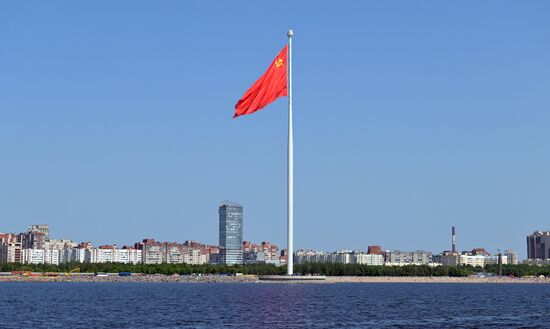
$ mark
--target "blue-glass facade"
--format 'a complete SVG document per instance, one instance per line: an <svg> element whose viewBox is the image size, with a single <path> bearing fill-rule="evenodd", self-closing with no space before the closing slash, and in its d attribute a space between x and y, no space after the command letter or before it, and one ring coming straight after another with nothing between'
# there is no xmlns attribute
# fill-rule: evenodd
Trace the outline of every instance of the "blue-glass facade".
<svg viewBox="0 0 550 329"><path fill-rule="evenodd" d="M243 207L237 203L229 202L223 202L219 207L219 245L220 249L219 258L219 262L223 264L242 264L243 262L242 244L243 228Z"/></svg>

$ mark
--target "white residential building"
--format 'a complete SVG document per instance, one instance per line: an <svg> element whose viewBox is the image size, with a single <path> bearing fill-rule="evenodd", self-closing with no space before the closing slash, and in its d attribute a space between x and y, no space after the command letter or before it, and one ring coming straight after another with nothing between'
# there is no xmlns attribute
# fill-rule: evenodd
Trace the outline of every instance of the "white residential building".
<svg viewBox="0 0 550 329"><path fill-rule="evenodd" d="M131 264L137 264L142 262L142 251L138 249L130 248L126 249L122 249L125 250L128 252L128 262Z"/></svg>
<svg viewBox="0 0 550 329"><path fill-rule="evenodd" d="M121 249L113 249L114 254L114 258L113 262L119 263L130 264L134 264L141 263L141 250L137 250L132 248L125 248Z"/></svg>
<svg viewBox="0 0 550 329"><path fill-rule="evenodd" d="M91 250L91 263L115 263L134 264L141 263L142 259L142 251L131 248L126 248L120 249L115 246L102 246L104 247L95 248ZM86 250L84 248L84 260L81 262L85 262ZM80 253L79 256L83 256ZM82 257L79 259L83 259Z"/></svg>
<svg viewBox="0 0 550 329"><path fill-rule="evenodd" d="M103 263L114 262L115 258L114 259L115 255L115 249L111 248L94 248L93 250L92 248L91 262L94 263Z"/></svg>
<svg viewBox="0 0 550 329"><path fill-rule="evenodd" d="M43 249L22 249L22 260L21 262L25 264L44 264L45 262L45 250Z"/></svg>
<svg viewBox="0 0 550 329"><path fill-rule="evenodd" d="M60 252L59 250L51 249L45 249L44 252L44 263L46 264L59 265L60 261Z"/></svg>
<svg viewBox="0 0 550 329"><path fill-rule="evenodd" d="M420 250L415 251L411 252L407 251L394 250L392 251L386 251L385 260L385 265L392 266L417 265L427 265L431 263L432 253Z"/></svg>
<svg viewBox="0 0 550 329"><path fill-rule="evenodd" d="M69 249L68 248L60 250L59 258L59 262L62 263L66 263L71 262L71 257L72 249Z"/></svg>
<svg viewBox="0 0 550 329"><path fill-rule="evenodd" d="M321 251L305 250L299 250L294 253L294 263L299 264L307 263L320 262L326 262L326 253Z"/></svg>
<svg viewBox="0 0 550 329"><path fill-rule="evenodd" d="M498 255L493 255L495 256L486 256L485 259L484 265L498 264ZM508 264L508 259L507 255L502 255L502 264L504 265Z"/></svg>
<svg viewBox="0 0 550 329"><path fill-rule="evenodd" d="M188 264L198 265L207 263L207 255L202 253L200 249L192 248L190 248L188 252L184 257L184 262Z"/></svg>
<svg viewBox="0 0 550 329"><path fill-rule="evenodd" d="M505 252L506 257L507 255L508 264L516 265L519 263L518 256L517 252L514 251L510 249L507 249Z"/></svg>
<svg viewBox="0 0 550 329"><path fill-rule="evenodd" d="M126 264L130 263L129 254L127 249L113 249L113 253L114 253L112 262L118 263L122 263Z"/></svg>
<svg viewBox="0 0 550 329"><path fill-rule="evenodd" d="M325 263L330 261L331 256L332 254L324 252L315 252L314 254L310 255L309 256L309 262Z"/></svg>
<svg viewBox="0 0 550 329"><path fill-rule="evenodd" d="M18 263L22 262L22 248L20 242L6 242L0 245L0 263Z"/></svg>
<svg viewBox="0 0 550 329"><path fill-rule="evenodd" d="M142 255L143 259L143 263L148 264L162 264L163 262L163 251L160 245L159 244L156 244L152 245L145 245L144 248Z"/></svg>
<svg viewBox="0 0 550 329"><path fill-rule="evenodd" d="M353 263L365 265L375 265L377 266L384 265L384 259L383 255L375 254L370 254L359 252L353 254Z"/></svg>
<svg viewBox="0 0 550 329"><path fill-rule="evenodd" d="M335 253L335 257L333 257L333 262L338 263L344 264L348 264L352 263L353 258L352 253L352 251L348 250L340 250Z"/></svg>
<svg viewBox="0 0 550 329"><path fill-rule="evenodd" d="M461 254L459 257L459 264L462 265L468 265L476 267L476 266L483 267L485 266L485 258L487 258L483 255L479 255Z"/></svg>
<svg viewBox="0 0 550 329"><path fill-rule="evenodd" d="M184 254L183 247L179 245L170 245L167 247L166 254L166 262L172 264L179 264L184 263Z"/></svg>
<svg viewBox="0 0 550 329"><path fill-rule="evenodd" d="M60 250L74 248L78 245L74 242L74 241L66 239L49 239L48 241L44 242L43 247L45 249Z"/></svg>
<svg viewBox="0 0 550 329"><path fill-rule="evenodd" d="M294 253L294 259L296 264L309 263L331 263L352 264L352 263L368 265L384 265L384 256L376 254L368 254L362 251L341 250L333 253L329 253L320 251L306 250L300 250Z"/></svg>
<svg viewBox="0 0 550 329"><path fill-rule="evenodd" d="M77 262L79 263L92 262L92 250L87 248L75 248L71 249L65 249L63 252L68 254L68 262ZM65 253L63 258L65 259Z"/></svg>

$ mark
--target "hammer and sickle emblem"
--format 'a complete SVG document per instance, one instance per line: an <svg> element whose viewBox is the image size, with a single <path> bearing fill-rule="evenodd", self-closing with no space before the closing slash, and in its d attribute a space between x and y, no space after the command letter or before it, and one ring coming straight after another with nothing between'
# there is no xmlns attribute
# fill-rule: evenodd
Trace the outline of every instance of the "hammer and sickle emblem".
<svg viewBox="0 0 550 329"><path fill-rule="evenodd" d="M279 67L283 65L283 63L282 59L278 58L275 62L276 67Z"/></svg>

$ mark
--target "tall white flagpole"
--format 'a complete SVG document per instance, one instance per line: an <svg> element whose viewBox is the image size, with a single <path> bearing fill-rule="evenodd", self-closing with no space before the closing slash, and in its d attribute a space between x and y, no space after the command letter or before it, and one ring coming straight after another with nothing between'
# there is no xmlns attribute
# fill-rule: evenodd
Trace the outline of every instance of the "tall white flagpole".
<svg viewBox="0 0 550 329"><path fill-rule="evenodd" d="M288 153L287 158L288 162L287 173L288 183L287 204L287 250L288 254L287 269L287 273L289 276L293 275L293 146L292 101L292 41L293 31L289 30L287 33L288 39L288 95Z"/></svg>

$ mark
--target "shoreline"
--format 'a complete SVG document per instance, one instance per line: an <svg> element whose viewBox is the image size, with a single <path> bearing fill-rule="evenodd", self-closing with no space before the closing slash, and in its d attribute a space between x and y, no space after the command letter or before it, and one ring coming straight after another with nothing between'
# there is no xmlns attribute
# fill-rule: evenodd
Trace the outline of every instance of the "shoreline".
<svg viewBox="0 0 550 329"><path fill-rule="evenodd" d="M116 274L106 276L84 275L65 275L53 276L31 275L16 275L0 276L0 283L7 282L55 282L98 283L253 283L259 281L257 275L228 276L220 275L204 275L200 276L188 275L174 275L152 274L140 274L128 276L120 276Z"/></svg>
<svg viewBox="0 0 550 329"><path fill-rule="evenodd" d="M154 274L142 275L120 276L114 274L107 276L79 275L59 276L44 276L38 275L34 276L14 275L0 276L0 283L19 282L64 282L87 283L202 283L229 283L233 284L246 283L274 283L272 282L261 282L256 275L227 276L221 275L205 275L201 276L187 275L170 275ZM361 283L410 283L414 284L437 283L484 284L488 283L493 284L546 284L550 283L550 278L536 277L526 277L522 278L508 277L394 277L382 276L378 277L358 276L327 276L325 281L307 282L307 284Z"/></svg>
<svg viewBox="0 0 550 329"><path fill-rule="evenodd" d="M400 276L392 277L385 276L375 277L347 276L327 276L326 281L328 283L414 283L429 283L449 283L472 284L484 284L488 283L493 284L546 284L550 283L550 278L526 277L521 278L504 276L500 277L475 277L471 276L467 277L404 277Z"/></svg>

